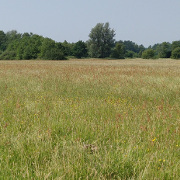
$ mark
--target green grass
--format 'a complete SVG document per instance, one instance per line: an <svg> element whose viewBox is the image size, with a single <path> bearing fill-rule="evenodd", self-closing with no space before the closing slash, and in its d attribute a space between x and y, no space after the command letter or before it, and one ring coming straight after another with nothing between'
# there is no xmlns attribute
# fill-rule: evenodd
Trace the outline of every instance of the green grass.
<svg viewBox="0 0 180 180"><path fill-rule="evenodd" d="M174 179L179 179L179 148L180 144L179 133L180 111L180 61L170 60L97 60L89 59L87 60L51 61L0 61L0 179Z"/></svg>

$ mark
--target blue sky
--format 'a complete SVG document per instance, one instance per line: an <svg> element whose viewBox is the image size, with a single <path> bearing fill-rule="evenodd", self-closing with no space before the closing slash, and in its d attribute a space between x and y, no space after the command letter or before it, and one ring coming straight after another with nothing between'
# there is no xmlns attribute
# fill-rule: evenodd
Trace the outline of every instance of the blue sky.
<svg viewBox="0 0 180 180"><path fill-rule="evenodd" d="M80 40L86 41L91 30L97 23L103 23L108 22L110 23L110 27L114 29L116 33L115 40L131 40L139 44L147 46L166 41L171 42L176 40L180 40L180 0L0 0L0 30L6 32L10 30L16 30L21 33L26 32L30 32L54 39L55 40L61 42L65 40L69 42L76 42Z"/></svg>

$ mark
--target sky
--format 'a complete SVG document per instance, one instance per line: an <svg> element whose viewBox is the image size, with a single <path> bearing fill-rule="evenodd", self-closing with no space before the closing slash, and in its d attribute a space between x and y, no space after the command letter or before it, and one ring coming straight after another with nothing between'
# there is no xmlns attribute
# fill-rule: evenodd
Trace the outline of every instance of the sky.
<svg viewBox="0 0 180 180"><path fill-rule="evenodd" d="M110 22L110 28L114 29L116 34L115 39L117 40L130 40L138 44L142 44L147 47L156 43L167 42L171 42L176 40L180 40L180 0L0 0L0 30L6 32L12 30L16 30L20 33L29 32L51 38L58 42L62 42L66 40L69 42L76 42L80 40L86 41L92 28L98 23L103 23Z"/></svg>

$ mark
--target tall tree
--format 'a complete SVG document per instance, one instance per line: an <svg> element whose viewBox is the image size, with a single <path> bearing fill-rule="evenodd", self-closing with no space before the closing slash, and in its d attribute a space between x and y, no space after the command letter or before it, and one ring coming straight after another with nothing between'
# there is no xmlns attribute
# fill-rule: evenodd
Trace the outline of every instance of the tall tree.
<svg viewBox="0 0 180 180"><path fill-rule="evenodd" d="M109 27L109 23L108 22L106 23L99 23L93 28L92 29L89 35L89 39L90 38L88 42L89 55L92 57L98 58L102 58L109 57L111 53L111 50L114 45L115 39L114 40L115 32L115 31Z"/></svg>

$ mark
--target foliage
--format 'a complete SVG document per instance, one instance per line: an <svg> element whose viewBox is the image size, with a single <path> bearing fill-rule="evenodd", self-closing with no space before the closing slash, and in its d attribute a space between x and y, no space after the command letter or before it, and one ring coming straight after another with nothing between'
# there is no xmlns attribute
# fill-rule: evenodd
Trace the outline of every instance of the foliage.
<svg viewBox="0 0 180 180"><path fill-rule="evenodd" d="M158 55L160 51L159 52L160 47L159 49L160 45L159 43L155 44L150 48L154 50L156 58L157 56L158 58Z"/></svg>
<svg viewBox="0 0 180 180"><path fill-rule="evenodd" d="M38 56L42 59L49 60L62 60L66 59L64 53L64 48L62 44L61 43L57 43L51 39L47 38L45 38L42 43L42 44L40 52L40 56Z"/></svg>
<svg viewBox="0 0 180 180"><path fill-rule="evenodd" d="M62 44L64 48L64 55L67 56L73 56L73 49L74 43L69 43L65 40Z"/></svg>
<svg viewBox="0 0 180 180"><path fill-rule="evenodd" d="M180 47L180 41L173 41L172 44L172 51L176 49L178 47Z"/></svg>
<svg viewBox="0 0 180 180"><path fill-rule="evenodd" d="M155 55L155 51L152 49L148 49L144 51L143 50L142 57L144 59L153 59Z"/></svg>
<svg viewBox="0 0 180 180"><path fill-rule="evenodd" d="M146 48L142 45L139 45L138 56L139 57L143 56L142 55L142 53L145 49Z"/></svg>
<svg viewBox="0 0 180 180"><path fill-rule="evenodd" d="M176 59L180 59L180 47L175 48L172 52L172 54L171 58Z"/></svg>
<svg viewBox="0 0 180 180"><path fill-rule="evenodd" d="M167 42L162 42L164 43L160 44L158 48L159 48L158 51L159 51L158 54L159 58L170 58L171 54L171 44Z"/></svg>
<svg viewBox="0 0 180 180"><path fill-rule="evenodd" d="M111 57L113 58L120 59L124 59L125 55L125 48L123 44L121 43L116 43L115 47L112 51Z"/></svg>
<svg viewBox="0 0 180 180"><path fill-rule="evenodd" d="M26 33L22 34L16 33L18 32L14 30L6 33L6 42L7 46L3 53L1 53L0 58L1 59L28 59L39 59L37 58L46 59L57 60L66 59L65 56L66 49L65 48L62 44L63 43L57 43L49 38L45 38L41 36L31 33Z"/></svg>
<svg viewBox="0 0 180 180"><path fill-rule="evenodd" d="M5 51L1 54L0 55L0 60L15 60L16 58L16 52L14 51Z"/></svg>
<svg viewBox="0 0 180 180"><path fill-rule="evenodd" d="M26 32L22 34L17 32L16 30L12 30L7 32L0 31L0 59L14 59L18 60L27 59L44 59L53 60L66 59L70 57L82 58L83 57L89 57L102 58L109 57L121 59L126 58L135 58L139 57L146 58L177 58L178 56L174 50L180 46L180 41L173 41L172 44L168 42L158 43L148 47L148 49L152 49L154 50L153 54L151 50L149 53L143 45L139 45L129 40L122 41L120 40L115 42L114 35L115 37L115 31L109 27L109 23L98 23L91 31L89 35L89 39L86 43L82 41L79 41L74 43L70 43L65 40L64 42L56 42L49 38L45 38L41 36L31 33ZM172 51L174 53L172 56Z"/></svg>
<svg viewBox="0 0 180 180"><path fill-rule="evenodd" d="M41 36L25 33L20 37L22 38L18 39L14 38L14 36L11 37L12 39L12 41L9 41L9 43L6 50L5 49L5 54L9 54L9 52L14 52L13 54L14 56L10 58L17 59L37 59L40 52L40 47L42 43L42 38ZM9 57L7 56L6 56L7 58ZM8 38L10 39L10 37Z"/></svg>
<svg viewBox="0 0 180 180"><path fill-rule="evenodd" d="M10 30L12 31L8 31L6 34L8 44L9 43L15 40L20 40L22 36L22 35L15 30Z"/></svg>
<svg viewBox="0 0 180 180"><path fill-rule="evenodd" d="M111 50L114 44L115 40L114 41L115 31L109 27L109 23L98 23L91 31L89 35L88 48L90 57L101 58L109 57L111 53Z"/></svg>
<svg viewBox="0 0 180 180"><path fill-rule="evenodd" d="M73 48L72 52L73 50L73 55L77 58L87 57L88 55L87 51L87 47L86 43L82 41L78 41L78 42L74 44Z"/></svg>
<svg viewBox="0 0 180 180"><path fill-rule="evenodd" d="M139 53L137 52L139 52L139 48L138 45L131 41L124 41L123 43L125 47L126 51L131 51Z"/></svg>
<svg viewBox="0 0 180 180"><path fill-rule="evenodd" d="M17 59L37 59L40 52L40 48L42 44L42 39L44 39L40 36L36 35L23 35L22 39L21 40L17 49Z"/></svg>
<svg viewBox="0 0 180 180"><path fill-rule="evenodd" d="M0 51L4 51L6 48L6 43L7 39L6 38L6 34L2 31L0 31Z"/></svg>
<svg viewBox="0 0 180 180"><path fill-rule="evenodd" d="M125 57L128 58L132 58L137 57L137 55L134 51L128 50L127 52L126 50Z"/></svg>
<svg viewBox="0 0 180 180"><path fill-rule="evenodd" d="M126 58L141 57L142 53L145 49L146 48L142 45L137 45L137 44L133 42L128 40L129 41L117 41L122 44L123 44L126 52L125 55Z"/></svg>

